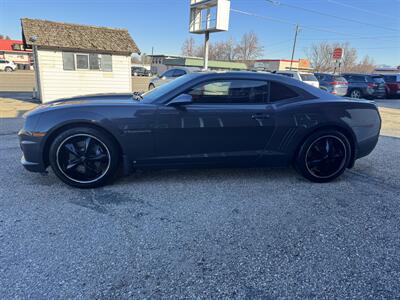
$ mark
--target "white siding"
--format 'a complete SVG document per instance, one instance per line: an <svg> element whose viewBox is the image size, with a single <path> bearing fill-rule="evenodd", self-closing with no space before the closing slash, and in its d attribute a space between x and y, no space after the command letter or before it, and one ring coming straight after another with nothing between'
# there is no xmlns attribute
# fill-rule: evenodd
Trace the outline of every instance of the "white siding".
<svg viewBox="0 0 400 300"><path fill-rule="evenodd" d="M42 102L46 102L61 98L75 96L100 93L128 93L132 91L131 72L130 66L131 62L130 56L112 55L112 72L107 72L95 70L81 70L67 71L63 70L62 51L38 50L38 56L41 86L41 98Z"/></svg>

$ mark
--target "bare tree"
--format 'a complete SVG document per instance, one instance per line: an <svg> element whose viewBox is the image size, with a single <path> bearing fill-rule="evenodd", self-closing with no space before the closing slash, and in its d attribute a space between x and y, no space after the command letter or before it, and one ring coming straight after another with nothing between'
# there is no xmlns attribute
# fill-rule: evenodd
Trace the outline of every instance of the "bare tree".
<svg viewBox="0 0 400 300"><path fill-rule="evenodd" d="M0 34L0 39L5 40L10 40L11 38L7 35Z"/></svg>
<svg viewBox="0 0 400 300"><path fill-rule="evenodd" d="M263 48L260 44L257 36L254 32L250 32L243 35L240 43L236 43L236 41L232 38L225 41L219 41L214 43L210 42L209 47L209 60L217 60L230 61L239 60L245 62L250 62L260 56L263 52ZM189 56L204 57L204 45L197 46L194 39L191 37L186 39L182 46L182 55Z"/></svg>
<svg viewBox="0 0 400 300"><path fill-rule="evenodd" d="M241 39L239 43L236 47L235 50L237 54L237 59L244 62L249 63L251 64L252 62L263 54L264 49L260 44L258 37L255 33L251 31L251 32L244 34Z"/></svg>
<svg viewBox="0 0 400 300"><path fill-rule="evenodd" d="M353 72L368 73L372 73L376 67L376 65L373 59L368 56L365 56L357 65L356 64L352 70Z"/></svg>
<svg viewBox="0 0 400 300"><path fill-rule="evenodd" d="M188 37L184 42L181 49L181 52L183 56L195 56L195 54L197 51L195 41L193 37Z"/></svg>
<svg viewBox="0 0 400 300"><path fill-rule="evenodd" d="M315 71L320 72L324 72L333 71L335 67L335 61L332 57L333 52L335 48L342 48L344 52L341 61L341 71L346 72L352 71L357 64L357 50L349 45L349 43L334 43L330 44L326 42L323 42L318 44L314 44L306 51L308 59L310 60L311 64Z"/></svg>

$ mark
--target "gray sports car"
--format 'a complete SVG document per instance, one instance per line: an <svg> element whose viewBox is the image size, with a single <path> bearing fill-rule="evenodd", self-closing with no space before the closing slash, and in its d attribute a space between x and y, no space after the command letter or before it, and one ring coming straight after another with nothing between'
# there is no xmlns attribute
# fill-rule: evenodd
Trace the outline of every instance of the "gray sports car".
<svg viewBox="0 0 400 300"><path fill-rule="evenodd" d="M19 134L21 148L23 152L22 163L28 171L45 172L49 165L58 177L67 184L84 188L97 187L111 181L120 168L126 175L138 168L154 167L213 166L278 166L293 165L299 173L311 181L324 182L332 180L354 165L355 160L367 155L373 150L378 140L381 121L376 105L372 101L350 99L338 97L291 78L267 73L239 72L221 73L194 73L186 75L142 95L116 94L85 96L64 99L40 106L25 115L25 123Z"/></svg>

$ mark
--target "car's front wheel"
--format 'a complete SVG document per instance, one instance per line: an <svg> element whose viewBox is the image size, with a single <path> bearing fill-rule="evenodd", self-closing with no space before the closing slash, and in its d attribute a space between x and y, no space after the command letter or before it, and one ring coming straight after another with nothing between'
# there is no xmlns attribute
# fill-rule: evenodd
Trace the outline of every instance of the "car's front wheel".
<svg viewBox="0 0 400 300"><path fill-rule="evenodd" d="M7 72L11 72L14 70L10 67L6 67L5 70Z"/></svg>
<svg viewBox="0 0 400 300"><path fill-rule="evenodd" d="M119 164L119 158L118 147L109 135L99 130L88 127L78 127L63 131L55 138L51 145L49 153L49 158L51 166L55 174L64 182L72 186L82 188L92 188L102 186L114 178Z"/></svg>
<svg viewBox="0 0 400 300"><path fill-rule="evenodd" d="M304 142L300 148L295 162L295 166L298 172L306 178L315 182L328 182L336 178L342 174L350 163L351 155L351 146L347 137L339 131L333 130L322 130L309 136Z"/></svg>

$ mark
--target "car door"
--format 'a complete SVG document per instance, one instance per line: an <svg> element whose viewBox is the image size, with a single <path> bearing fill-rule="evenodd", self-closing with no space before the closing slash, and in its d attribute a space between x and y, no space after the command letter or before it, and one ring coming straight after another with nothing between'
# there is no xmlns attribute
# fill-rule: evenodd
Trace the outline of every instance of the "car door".
<svg viewBox="0 0 400 300"><path fill-rule="evenodd" d="M186 91L192 98L192 103L180 106L172 106L164 105L160 106L157 116L156 127L154 131L155 137L156 151L159 162L172 163L242 163L246 164L250 163L260 156L273 132L274 126L274 113L267 101L269 88L268 81L240 79L220 79L201 83Z"/></svg>
<svg viewBox="0 0 400 300"><path fill-rule="evenodd" d="M5 66L5 60L0 60L0 70L3 70L4 72Z"/></svg>

